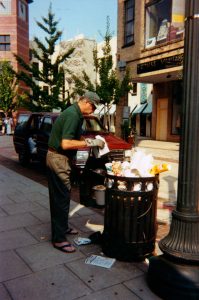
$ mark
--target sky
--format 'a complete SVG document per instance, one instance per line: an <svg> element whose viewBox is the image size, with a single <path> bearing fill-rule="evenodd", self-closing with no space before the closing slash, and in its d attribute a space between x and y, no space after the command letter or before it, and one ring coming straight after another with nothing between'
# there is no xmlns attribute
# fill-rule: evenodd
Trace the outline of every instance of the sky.
<svg viewBox="0 0 199 300"><path fill-rule="evenodd" d="M95 39L98 43L102 41L106 31L106 27L107 15L110 19L110 30L113 36L116 36L117 32L117 0L33 0L33 3L29 4L29 36L31 40L35 35L41 40L46 34L40 29L36 23L36 21L41 21L41 17L46 17L48 13L48 9L51 2L52 4L52 10L55 15L55 19L59 21L58 28L60 30L63 32L62 36L62 40L67 40L72 39L76 36L82 34L87 38Z"/></svg>

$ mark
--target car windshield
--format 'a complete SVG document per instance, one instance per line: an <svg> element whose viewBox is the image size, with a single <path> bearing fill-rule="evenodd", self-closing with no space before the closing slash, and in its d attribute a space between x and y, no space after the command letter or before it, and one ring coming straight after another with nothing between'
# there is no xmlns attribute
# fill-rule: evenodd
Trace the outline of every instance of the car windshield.
<svg viewBox="0 0 199 300"><path fill-rule="evenodd" d="M105 130L97 119L93 118L85 118L83 122L83 123L82 127L83 131L105 131Z"/></svg>

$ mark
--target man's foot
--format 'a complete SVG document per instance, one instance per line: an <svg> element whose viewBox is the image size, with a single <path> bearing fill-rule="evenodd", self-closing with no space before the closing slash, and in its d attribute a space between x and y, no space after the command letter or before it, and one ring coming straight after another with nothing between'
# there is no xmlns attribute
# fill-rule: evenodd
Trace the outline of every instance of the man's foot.
<svg viewBox="0 0 199 300"><path fill-rule="evenodd" d="M71 244L66 241L65 242L57 243L53 243L54 248L56 248L56 249L66 253L72 253L76 251L75 247L71 245Z"/></svg>
<svg viewBox="0 0 199 300"><path fill-rule="evenodd" d="M68 228L66 232L66 234L73 235L77 235L78 233L78 231L72 228Z"/></svg>

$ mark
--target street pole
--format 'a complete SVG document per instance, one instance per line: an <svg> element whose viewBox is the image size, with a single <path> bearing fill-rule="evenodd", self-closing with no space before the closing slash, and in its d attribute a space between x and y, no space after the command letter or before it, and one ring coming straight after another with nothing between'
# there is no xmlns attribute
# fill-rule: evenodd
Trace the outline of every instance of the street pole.
<svg viewBox="0 0 199 300"><path fill-rule="evenodd" d="M199 299L199 0L186 0L185 9L185 33L184 56L183 79L183 94L181 135L179 159L178 190L176 210L173 211L171 224L169 234L159 242L159 246L163 254L150 259L147 277L149 287L158 295L163 299L187 299Z"/></svg>

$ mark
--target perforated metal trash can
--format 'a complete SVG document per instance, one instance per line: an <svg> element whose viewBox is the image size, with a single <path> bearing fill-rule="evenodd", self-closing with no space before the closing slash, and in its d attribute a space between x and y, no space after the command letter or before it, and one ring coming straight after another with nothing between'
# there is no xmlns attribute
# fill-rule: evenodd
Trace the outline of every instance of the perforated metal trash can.
<svg viewBox="0 0 199 300"><path fill-rule="evenodd" d="M103 242L102 249L105 255L125 261L141 260L152 253L155 248L155 243L157 227L156 215L157 211L157 197L159 180L159 176L143 178L116 177L118 176L106 175L106 183L105 212L104 223Z"/></svg>

